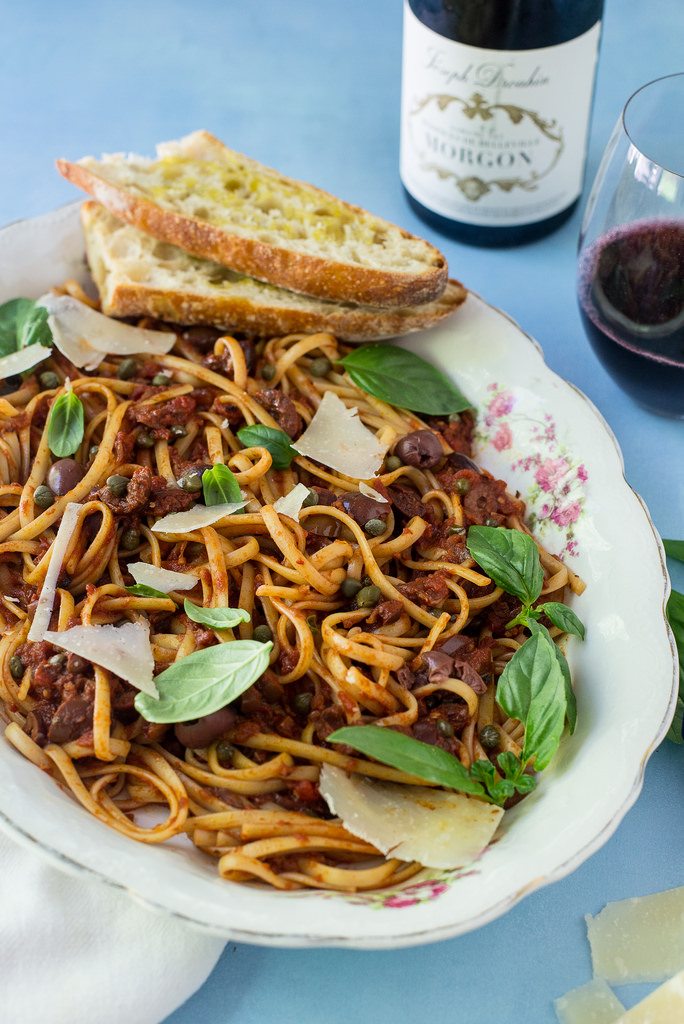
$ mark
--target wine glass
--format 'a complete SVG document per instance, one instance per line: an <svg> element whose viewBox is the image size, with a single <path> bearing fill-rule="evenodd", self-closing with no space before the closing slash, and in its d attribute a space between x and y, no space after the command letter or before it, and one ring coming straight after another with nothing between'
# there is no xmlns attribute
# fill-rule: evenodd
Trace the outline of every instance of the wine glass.
<svg viewBox="0 0 684 1024"><path fill-rule="evenodd" d="M578 298L583 323L591 345L606 370L629 395L648 410L668 416L684 417L684 135L681 118L684 107L684 73L665 76L638 89L624 107L605 152L585 210L579 243Z"/></svg>

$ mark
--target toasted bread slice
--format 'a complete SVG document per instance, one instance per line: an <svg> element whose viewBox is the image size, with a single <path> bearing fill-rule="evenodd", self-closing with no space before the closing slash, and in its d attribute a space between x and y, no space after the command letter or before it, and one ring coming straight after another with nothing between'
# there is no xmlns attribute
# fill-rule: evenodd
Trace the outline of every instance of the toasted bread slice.
<svg viewBox="0 0 684 1024"><path fill-rule="evenodd" d="M188 252L275 285L320 298L386 307L426 303L438 298L446 286L448 271L446 259L435 247L393 225L308 184L297 182L229 149L207 132L197 131L177 141L158 145L156 160L118 154L104 156L100 161L89 156L75 163L59 159L56 166L65 177L95 197L116 216L163 241L174 244Z"/></svg>
<svg viewBox="0 0 684 1024"><path fill-rule="evenodd" d="M259 336L269 336L300 332L328 331L348 341L366 341L398 336L429 327L454 311L464 300L467 291L457 282L451 280L439 300L418 306L387 309L350 305L306 297L239 274L216 263L196 258L169 243L161 242L112 216L103 206L89 200L81 209L89 266L98 288L104 313L119 317L146 315L187 325L206 324Z"/></svg>

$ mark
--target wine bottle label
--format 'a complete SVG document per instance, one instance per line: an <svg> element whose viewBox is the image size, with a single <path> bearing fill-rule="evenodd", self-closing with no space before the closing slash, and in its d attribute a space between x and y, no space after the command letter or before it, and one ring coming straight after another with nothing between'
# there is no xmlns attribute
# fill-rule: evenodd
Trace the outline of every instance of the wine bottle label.
<svg viewBox="0 0 684 1024"><path fill-rule="evenodd" d="M600 21L579 37L558 45L528 50L502 51L462 45L434 32L418 20L405 0L401 140L401 178L408 191L424 206L445 217L470 224L494 227L521 225L545 219L567 208L581 193L587 133L600 33Z"/></svg>

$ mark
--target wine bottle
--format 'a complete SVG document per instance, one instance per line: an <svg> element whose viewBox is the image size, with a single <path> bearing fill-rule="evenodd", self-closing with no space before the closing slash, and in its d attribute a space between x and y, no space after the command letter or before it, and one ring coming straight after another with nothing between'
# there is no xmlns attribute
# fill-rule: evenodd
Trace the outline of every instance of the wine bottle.
<svg viewBox="0 0 684 1024"><path fill-rule="evenodd" d="M554 230L572 214L582 190L588 130L599 45L603 0L405 0L401 130L401 178L410 203L420 216L442 232L467 243L490 246L516 245L536 239Z"/></svg>

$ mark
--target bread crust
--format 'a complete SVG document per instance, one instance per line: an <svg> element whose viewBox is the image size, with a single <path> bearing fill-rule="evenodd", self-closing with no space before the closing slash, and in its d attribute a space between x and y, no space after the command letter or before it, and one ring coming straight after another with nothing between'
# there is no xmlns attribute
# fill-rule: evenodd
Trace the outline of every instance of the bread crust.
<svg viewBox="0 0 684 1024"><path fill-rule="evenodd" d="M222 327L227 330L265 337L299 333L328 332L343 340L354 342L374 341L401 336L430 327L453 313L466 300L467 290L456 280L449 282L447 288L438 302L416 307L410 311L388 310L378 314L346 307L325 314L294 308L276 308L258 304L243 298L217 297L213 300L202 295L174 292L143 285L118 284L111 288L102 304L102 312L113 317L147 316L188 326L201 324Z"/></svg>
<svg viewBox="0 0 684 1024"><path fill-rule="evenodd" d="M55 164L65 178L94 197L114 215L162 241L175 245L193 255L216 262L260 280L303 294L325 299L387 308L424 304L436 300L445 289L448 278L448 268L445 258L435 247L398 227L403 237L421 242L434 254L434 265L418 274L361 267L296 252L257 240L241 237L206 223L159 207L148 199L132 195L123 188L106 180L80 164L61 159ZM353 214L366 213L358 207L344 204ZM329 194L315 189L324 197Z"/></svg>

